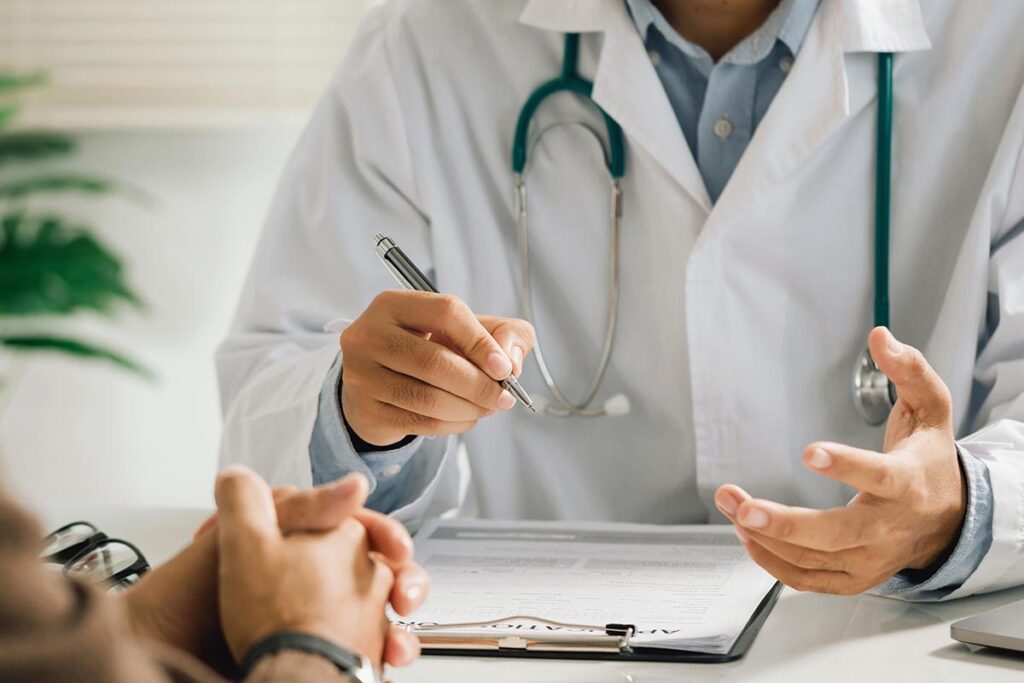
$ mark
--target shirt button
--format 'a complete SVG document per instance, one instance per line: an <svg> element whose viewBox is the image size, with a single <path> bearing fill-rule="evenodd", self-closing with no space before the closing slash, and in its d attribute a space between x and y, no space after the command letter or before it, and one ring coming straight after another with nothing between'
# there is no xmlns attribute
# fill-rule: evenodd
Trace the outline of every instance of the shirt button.
<svg viewBox="0 0 1024 683"><path fill-rule="evenodd" d="M381 475L386 478L391 478L398 474L402 469L401 465L395 464L386 467L381 470Z"/></svg>
<svg viewBox="0 0 1024 683"><path fill-rule="evenodd" d="M727 117L723 116L715 121L713 128L713 132L719 139L724 140L730 136L733 130L733 125Z"/></svg>
<svg viewBox="0 0 1024 683"><path fill-rule="evenodd" d="M786 56L781 58L778 65L780 70L784 73L789 73L793 65L793 61L792 57Z"/></svg>
<svg viewBox="0 0 1024 683"><path fill-rule="evenodd" d="M651 61L654 66L658 66L662 60L660 53L655 50L650 50L648 54Z"/></svg>

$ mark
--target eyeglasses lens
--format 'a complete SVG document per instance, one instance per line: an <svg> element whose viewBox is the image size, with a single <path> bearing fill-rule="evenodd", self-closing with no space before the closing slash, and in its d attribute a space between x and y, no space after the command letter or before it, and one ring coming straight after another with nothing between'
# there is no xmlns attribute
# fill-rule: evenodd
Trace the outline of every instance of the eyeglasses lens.
<svg viewBox="0 0 1024 683"><path fill-rule="evenodd" d="M98 532L92 525L84 524L75 524L49 535L44 541L44 547L40 553L40 557L47 558L57 554L72 546L85 541Z"/></svg>
<svg viewBox="0 0 1024 683"><path fill-rule="evenodd" d="M140 559L135 550L125 544L115 541L102 543L68 565L67 571L69 575L82 577L91 582L101 582L130 567Z"/></svg>
<svg viewBox="0 0 1024 683"><path fill-rule="evenodd" d="M107 594L114 595L119 594L124 592L137 583L141 579L141 575L136 573L137 574L131 574L116 583L111 585L107 590Z"/></svg>

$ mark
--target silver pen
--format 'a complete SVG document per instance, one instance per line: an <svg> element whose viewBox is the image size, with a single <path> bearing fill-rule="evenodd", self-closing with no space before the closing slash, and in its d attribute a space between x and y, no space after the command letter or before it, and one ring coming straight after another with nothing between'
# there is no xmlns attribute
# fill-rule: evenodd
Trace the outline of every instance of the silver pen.
<svg viewBox="0 0 1024 683"><path fill-rule="evenodd" d="M420 269L412 262L395 242L382 234L376 233L374 239L377 256L401 285L407 289L423 292L439 293L439 291ZM531 398L519 383L513 374L506 379L497 382L501 386L533 413L538 412Z"/></svg>

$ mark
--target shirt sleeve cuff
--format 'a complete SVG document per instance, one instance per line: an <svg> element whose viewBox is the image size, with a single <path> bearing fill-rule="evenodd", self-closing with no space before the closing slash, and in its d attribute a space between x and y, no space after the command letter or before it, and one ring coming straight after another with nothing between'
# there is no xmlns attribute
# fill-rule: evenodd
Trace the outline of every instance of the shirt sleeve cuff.
<svg viewBox="0 0 1024 683"><path fill-rule="evenodd" d="M877 594L917 601L933 601L942 599L961 586L980 564L992 543L993 503L993 493L988 469L984 462L970 453L968 444L957 444L957 450L967 486L967 509L960 537L952 553L942 565L929 577L916 581L903 571L875 589Z"/></svg>
<svg viewBox="0 0 1024 683"><path fill-rule="evenodd" d="M359 453L355 448L343 420L338 392L341 376L341 362L339 357L334 361L321 389L318 412L309 447L314 486L334 481L352 472L358 472L368 479L370 487L369 507L379 498L390 497L391 490L403 479L400 475L414 453L422 445L424 438L418 437L398 448L367 453Z"/></svg>

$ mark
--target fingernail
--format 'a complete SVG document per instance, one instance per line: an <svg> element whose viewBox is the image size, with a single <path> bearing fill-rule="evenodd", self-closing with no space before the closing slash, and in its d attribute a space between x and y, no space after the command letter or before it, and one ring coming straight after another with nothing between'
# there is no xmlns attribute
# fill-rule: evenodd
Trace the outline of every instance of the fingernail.
<svg viewBox="0 0 1024 683"><path fill-rule="evenodd" d="M823 469L829 467L832 463L832 457L828 452L820 448L815 448L812 452L807 462L813 467L819 469Z"/></svg>
<svg viewBox="0 0 1024 683"><path fill-rule="evenodd" d="M507 390L502 392L498 400L498 407L502 410L508 410L515 406L516 400Z"/></svg>
<svg viewBox="0 0 1024 683"><path fill-rule="evenodd" d="M510 358L514 369L515 368L522 368L522 365L524 357L523 350L517 346L513 346L510 353Z"/></svg>
<svg viewBox="0 0 1024 683"><path fill-rule="evenodd" d="M419 601L423 594L423 586L417 583L414 583L405 588L405 597L410 601L415 603Z"/></svg>
<svg viewBox="0 0 1024 683"><path fill-rule="evenodd" d="M899 342L892 334L891 332L887 330L888 341L887 344L889 352L893 355L900 355L904 350L904 345Z"/></svg>
<svg viewBox="0 0 1024 683"><path fill-rule="evenodd" d="M742 544L746 545L750 539L749 535L742 529L734 526L733 529L735 534Z"/></svg>
<svg viewBox="0 0 1024 683"><path fill-rule="evenodd" d="M497 352L493 352L487 357L486 364L486 369L492 377L503 379L507 378L512 373L512 367L510 361L503 353Z"/></svg>
<svg viewBox="0 0 1024 683"><path fill-rule="evenodd" d="M740 522L745 526L757 529L767 526L769 519L767 513L757 508L751 508L744 512L740 518Z"/></svg>
<svg viewBox="0 0 1024 683"><path fill-rule="evenodd" d="M722 494L718 502L719 509L725 514L729 516L734 516L738 507L738 501L732 496L728 494Z"/></svg>

